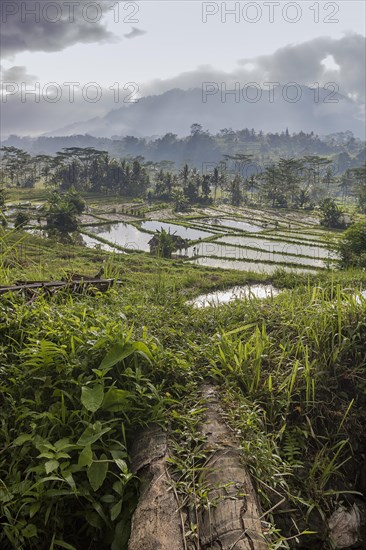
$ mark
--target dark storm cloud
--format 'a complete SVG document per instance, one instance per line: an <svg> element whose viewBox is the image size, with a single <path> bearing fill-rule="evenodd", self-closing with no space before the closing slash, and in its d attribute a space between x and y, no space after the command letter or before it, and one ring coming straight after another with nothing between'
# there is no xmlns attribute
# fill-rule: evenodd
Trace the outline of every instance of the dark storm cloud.
<svg viewBox="0 0 366 550"><path fill-rule="evenodd" d="M97 1L83 0L0 0L2 34L1 32L1 55L5 58L23 51L39 51L50 52L59 51L77 43L89 43L118 40L116 36L111 32L107 30L103 20L107 11L117 4L115 0L101 0Z"/></svg>

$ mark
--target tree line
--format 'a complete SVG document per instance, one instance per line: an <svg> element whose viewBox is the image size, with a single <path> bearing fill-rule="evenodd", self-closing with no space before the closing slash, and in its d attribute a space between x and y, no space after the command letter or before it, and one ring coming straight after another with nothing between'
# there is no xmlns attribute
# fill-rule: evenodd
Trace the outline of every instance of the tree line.
<svg viewBox="0 0 366 550"><path fill-rule="evenodd" d="M42 153L53 155L66 148L90 148L107 151L113 158L131 158L142 157L151 162L171 161L180 166L186 163L202 171L202 163L219 163L225 153L238 154L244 151L255 155L258 164L263 165L280 157L299 158L306 155L332 156L337 166L337 173L342 174L349 168L360 166L365 159L365 142L353 136L352 132L341 132L320 138L312 132L289 133L288 128L279 133L266 133L247 128L235 131L231 128L224 128L215 134L205 131L201 124L193 123L187 136L182 136L169 132L162 136L143 137L127 136L113 136L113 139L88 135L80 135L57 137L22 138L17 136L10 136L2 145L13 146L35 155Z"/></svg>
<svg viewBox="0 0 366 550"><path fill-rule="evenodd" d="M175 210L182 211L197 203L208 204L218 200L229 203L234 206L251 205L292 208L313 208L327 198L332 197L344 201L350 196L356 200L361 212L366 213L366 197L365 166L349 169L343 175L335 175L334 163L330 158L317 155L308 155L298 158L280 158L258 168L254 155L244 153L225 154L220 162L205 173L185 163L179 171L172 161L148 162L142 157L131 159L115 159L107 151L90 148L71 147L58 152L55 156L43 155L32 156L23 150L12 147L1 147L1 187L33 188L40 180L46 188L63 192L71 190L117 196L136 197L173 202Z"/></svg>

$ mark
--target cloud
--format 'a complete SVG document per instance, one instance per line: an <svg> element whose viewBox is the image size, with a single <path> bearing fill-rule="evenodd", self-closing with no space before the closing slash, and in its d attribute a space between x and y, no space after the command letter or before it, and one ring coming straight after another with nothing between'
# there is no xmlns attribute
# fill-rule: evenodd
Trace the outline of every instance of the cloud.
<svg viewBox="0 0 366 550"><path fill-rule="evenodd" d="M146 84L142 89L144 95L155 93L159 94L174 88L188 89L202 86L202 82L214 82L220 85L224 83L229 91L238 81L242 86L248 83L255 82L262 86L265 82L279 82L282 86L292 82L313 87L317 81L320 88L329 83L335 83L340 93L348 97L355 98L362 105L365 101L365 37L358 34L348 34L339 39L333 39L329 37L321 37L295 45L290 44L277 50L272 54L240 59L237 68L231 72L220 71L208 65L198 67L194 70L182 73L172 78L163 80L157 79ZM338 67L335 71L329 68L322 61L331 55Z"/></svg>
<svg viewBox="0 0 366 550"><path fill-rule="evenodd" d="M22 83L29 84L33 83L37 81L37 76L33 75L29 75L25 66L14 66L7 69L0 67L2 77L1 79L3 83L9 82L14 83Z"/></svg>
<svg viewBox="0 0 366 550"><path fill-rule="evenodd" d="M148 32L134 27L132 27L132 29L129 33L125 34L124 33L124 37L128 39L132 39L145 34Z"/></svg>
<svg viewBox="0 0 366 550"><path fill-rule="evenodd" d="M249 62L254 62L258 73L263 77L273 81L286 82L293 81L310 86L317 82L321 85L331 81L339 84L340 92L346 95L357 94L360 99L365 101L365 86L366 42L365 37L354 33L350 33L339 39L335 39L328 37L321 37L296 45L288 45L279 49L270 55L260 56L254 59L243 59L238 62L242 66ZM332 57L338 68L334 69L328 68L322 61L329 56Z"/></svg>
<svg viewBox="0 0 366 550"><path fill-rule="evenodd" d="M1 0L0 4L2 27L1 43L2 57L7 58L23 51L32 51L53 52L62 50L76 43L88 43L108 41L114 41L118 39L112 32L108 31L103 21L106 14L116 4L116 0L101 0L94 2L87 0L81 0L65 2L64 0L55 0L51 2L47 0Z"/></svg>
<svg viewBox="0 0 366 550"><path fill-rule="evenodd" d="M339 39L321 37L296 45L291 44L277 50L273 54L260 56L249 59L240 59L235 70L230 72L221 71L210 65L200 66L193 70L179 74L172 78L163 80L157 79L140 85L140 96L159 94L178 88L185 90L193 88L201 89L204 82L216 82L220 87L223 82L229 92L238 81L243 87L246 83L255 82L262 86L265 82L278 82L283 85L292 82L312 87L319 81L319 88L334 81L339 87L339 93L350 98L350 101L327 105L322 103L322 113L328 112L329 115L323 126L335 131L342 115L345 121L349 116L349 125L351 129L354 117L364 120L365 90L364 91L365 37L355 34L348 34ZM19 91L8 97L6 103L1 104L2 116L2 136L13 133L34 135L64 127L78 121L89 121L94 117L102 117L107 113L124 105L123 100L129 91L122 91L119 104L114 103L114 93L109 89L103 90L101 100L96 103L86 101L80 90L76 91L74 102L70 102L68 91L63 86L61 99L53 104L44 96L39 103L35 103L33 95L29 95L26 102L22 102ZM34 81L34 77L27 75L24 67L13 66L6 73L7 80L17 82ZM289 116L294 125L301 127L304 120L300 104L294 104ZM153 107L146 116L153 120L159 120L162 114ZM331 55L339 69L335 70L324 64L323 60ZM162 111L166 110L168 97L161 97L159 101ZM99 125L99 121L92 121L85 126L88 132ZM173 95L174 109L178 112L180 107L177 95ZM248 110L251 114L255 113L254 105ZM316 111L315 99L311 100ZM137 111L131 108L131 116ZM75 123L75 129L81 126ZM308 92L313 99L312 91ZM220 98L218 93L214 99ZM122 125L119 133L123 133ZM330 86L329 94L333 91ZM138 126L134 117L134 124Z"/></svg>

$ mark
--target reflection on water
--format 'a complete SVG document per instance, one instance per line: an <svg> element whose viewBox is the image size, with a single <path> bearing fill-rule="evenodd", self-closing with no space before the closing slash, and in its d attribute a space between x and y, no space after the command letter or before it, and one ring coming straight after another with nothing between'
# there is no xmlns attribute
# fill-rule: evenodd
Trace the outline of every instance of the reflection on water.
<svg viewBox="0 0 366 550"><path fill-rule="evenodd" d="M88 232L96 234L103 239L107 240L111 243L115 243L124 248L132 250L138 250L148 252L150 249L148 243L152 237L152 235L141 231L131 224L122 223L86 228Z"/></svg>
<svg viewBox="0 0 366 550"><path fill-rule="evenodd" d="M279 291L271 285L254 285L250 286L236 286L230 289L223 291L218 291L201 295L188 302L189 305L199 308L210 306L217 306L221 304L224 304L237 299L247 299L256 298L263 299L277 295Z"/></svg>
<svg viewBox="0 0 366 550"><path fill-rule="evenodd" d="M146 221L141 224L142 229L155 232L163 229L168 232L170 231L171 234L175 233L176 235L189 240L195 240L207 238L213 235L213 234L206 231L183 226L175 224L168 223L157 221Z"/></svg>
<svg viewBox="0 0 366 550"><path fill-rule="evenodd" d="M210 256L216 256L228 260L236 260L249 261L254 260L264 262L285 262L291 264L296 264L307 265L317 267L325 267L324 261L315 256L310 258L303 257L281 253L269 252L265 250L256 250L243 248L230 244L219 241L213 242L202 242L188 248L187 255L192 258L196 256L204 256L206 260ZM284 252L288 251L286 243L282 243ZM254 240L247 243L255 247Z"/></svg>
<svg viewBox="0 0 366 550"><path fill-rule="evenodd" d="M243 231L254 233L262 231L265 227L263 226L255 225L244 221L231 219L219 218L210 218L212 219L200 220L206 223L225 226L234 228Z"/></svg>
<svg viewBox="0 0 366 550"><path fill-rule="evenodd" d="M83 234L82 233L82 238L85 244L88 248L95 248L106 251L111 252L116 252L122 254L124 254L124 252L117 249L111 245L106 244L99 241L87 235Z"/></svg>
<svg viewBox="0 0 366 550"><path fill-rule="evenodd" d="M366 300L366 290L359 292L359 295L356 295L356 302L358 303L362 303L363 300Z"/></svg>
<svg viewBox="0 0 366 550"><path fill-rule="evenodd" d="M296 255L304 255L316 259L325 259L329 257L336 257L326 248L314 245L286 243L286 242L270 240L252 237L229 236L227 237L222 237L220 241L216 242L222 242L224 241L229 244L253 247L254 248L259 248L270 253L277 253L283 255L289 254Z"/></svg>
<svg viewBox="0 0 366 550"><path fill-rule="evenodd" d="M271 274L280 269L287 271L301 273L312 273L317 272L313 269L300 267L284 266L280 266L275 264L258 263L247 261L239 261L204 257L188 261L190 263L194 263L198 265L209 267L226 269L230 269L242 271L250 271L260 273L266 273Z"/></svg>

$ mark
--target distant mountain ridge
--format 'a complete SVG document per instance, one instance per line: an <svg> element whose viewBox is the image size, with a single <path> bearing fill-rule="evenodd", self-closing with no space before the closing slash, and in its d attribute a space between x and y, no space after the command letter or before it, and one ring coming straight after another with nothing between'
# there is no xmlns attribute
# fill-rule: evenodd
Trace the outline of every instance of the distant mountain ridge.
<svg viewBox="0 0 366 550"><path fill-rule="evenodd" d="M220 91L214 95L208 95L204 102L202 88L193 88L189 90L173 89L159 95L143 97L136 103L131 103L110 111L103 117L96 117L84 122L77 122L45 134L47 136L58 136L88 134L98 137L106 137L132 135L139 137L165 134L172 131L180 136L188 135L190 124L197 122L210 132L215 133L224 128L240 129L246 127L273 133L279 128L288 127L291 132L312 132L322 135L349 130L359 137L364 137L366 123L360 118L359 105L352 100L332 90L323 88L315 89L304 86L295 88L281 86L271 92L267 89L261 91L253 87L247 88L244 100L242 92L237 103L233 94L221 95ZM253 101L256 95L261 93L260 99ZM297 93L298 100L294 101Z"/></svg>

